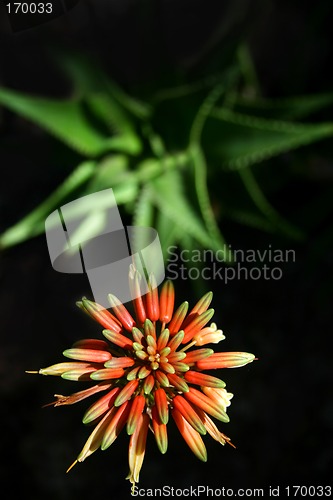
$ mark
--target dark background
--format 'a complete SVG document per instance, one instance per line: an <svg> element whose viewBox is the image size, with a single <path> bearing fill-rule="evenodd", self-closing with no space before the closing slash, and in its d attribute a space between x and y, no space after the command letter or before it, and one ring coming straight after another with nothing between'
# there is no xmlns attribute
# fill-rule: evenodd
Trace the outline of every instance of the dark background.
<svg viewBox="0 0 333 500"><path fill-rule="evenodd" d="M228 241L235 247L267 248L269 243L278 248L295 248L297 261L283 266L283 278L279 281L233 281L228 284L212 282L217 323L226 333L223 349L253 351L260 360L238 370L227 370L220 375L235 396L229 409L230 424L220 426L238 447L222 448L210 438L206 439L209 461L204 465L191 454L175 428L171 426L169 450L165 456L160 455L150 434L139 487L151 488L169 485L178 488L200 485L213 487L254 488L289 485L329 485L333 462L332 425L333 418L331 345L332 327L332 221L311 212L314 223L306 241L297 244L232 224L223 228ZM331 63L331 6L329 1L320 0L307 7L300 1L257 1L169 0L153 2L134 0L82 0L70 13L45 25L15 34L11 33L2 3L0 7L0 83L8 87L50 96L68 95L68 83L52 63L48 48L63 47L84 51L97 58L109 75L128 90L143 86L167 86L176 74L202 75L214 68L214 62L242 37L249 42L256 66L263 96L280 97L332 90ZM58 274L51 267L43 236L0 254L1 308L0 388L1 392L1 457L0 478L3 491L9 486L13 494L29 499L78 499L109 497L128 498L130 486L126 481L128 437L124 433L106 453L99 451L66 475L65 471L81 449L90 432L80 423L86 403L68 407L40 409L42 405L51 401L54 393L68 394L77 387L57 378L28 376L23 372L61 361L61 352L77 339L99 335L99 328L75 308L75 300L90 293L86 277ZM0 145L1 189L1 230L15 222L56 186L74 158L28 122L0 108L2 137ZM287 213L297 207L298 199L306 200L332 186L332 159L326 156L324 173L285 187L283 199L272 200ZM176 283L180 300L197 298L189 282ZM302 152L321 160L327 147L319 144Z"/></svg>

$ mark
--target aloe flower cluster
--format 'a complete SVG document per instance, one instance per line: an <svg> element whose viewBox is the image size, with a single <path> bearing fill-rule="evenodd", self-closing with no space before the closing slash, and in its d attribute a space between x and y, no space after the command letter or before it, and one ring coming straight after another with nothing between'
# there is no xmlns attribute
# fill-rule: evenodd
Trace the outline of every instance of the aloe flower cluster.
<svg viewBox="0 0 333 500"><path fill-rule="evenodd" d="M107 450L125 427L129 437L129 479L133 486L139 481L139 475L144 459L148 429L152 431L159 450L163 453L167 452L168 442L167 426L170 415L188 446L200 460L207 461L207 453L202 437L207 433L220 444L231 443L229 438L219 430L212 418L224 422L229 422L226 410L233 395L225 390L225 383L220 379L203 371L243 366L255 360L253 354L241 352L215 352L207 344L216 344L225 338L214 322L208 325L215 311L209 308L212 298L212 292L205 294L189 312L188 302L184 302L174 311L175 294L173 283L166 280L159 294L154 277L150 276L148 293L141 297L140 290L141 275L132 268L130 275L130 286L133 293L133 314L112 293L108 297L112 312L85 298L76 304L102 326L104 339L86 339L77 341L71 348L62 353L69 361L56 364L39 370L38 374L60 376L65 380L91 382L89 387L68 396L55 395L54 406L70 405L97 394L104 393L88 408L83 417L83 423L95 426L78 457L69 469L78 462L82 462L99 448Z"/></svg>

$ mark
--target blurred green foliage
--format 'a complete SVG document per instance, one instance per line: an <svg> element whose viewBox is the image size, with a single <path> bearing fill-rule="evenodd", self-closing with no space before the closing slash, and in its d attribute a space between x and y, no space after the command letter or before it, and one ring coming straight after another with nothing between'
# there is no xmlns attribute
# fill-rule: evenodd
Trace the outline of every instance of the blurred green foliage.
<svg viewBox="0 0 333 500"><path fill-rule="evenodd" d="M304 238L304 228L297 226L273 207L265 190L265 184L257 179L256 166L265 161L265 169L272 169L269 159L333 135L333 122L307 121L310 116L333 103L333 93L294 97L280 100L265 99L260 96L259 83L246 47L241 46L235 55L233 62L220 72L180 86L156 90L148 99L130 96L92 63L81 55L62 54L59 60L61 69L66 73L72 84L72 95L65 99L53 99L28 95L6 88L0 88L0 104L36 124L77 153L81 159L67 178L38 206L0 236L0 247L7 248L18 244L43 232L46 217L60 205L76 197L112 187L118 204L132 216L132 225L153 226L158 230L164 254L171 244L191 249L200 246L214 250L220 249L224 245L223 224L226 219L298 240ZM220 185L221 197L215 199Z"/></svg>

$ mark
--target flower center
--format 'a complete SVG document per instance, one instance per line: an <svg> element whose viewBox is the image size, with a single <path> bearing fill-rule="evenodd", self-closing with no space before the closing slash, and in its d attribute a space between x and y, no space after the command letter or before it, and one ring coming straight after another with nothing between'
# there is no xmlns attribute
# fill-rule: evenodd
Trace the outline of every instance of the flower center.
<svg viewBox="0 0 333 500"><path fill-rule="evenodd" d="M135 343L134 341L133 347L135 355L138 360L140 365L145 367L147 371L140 373L141 379L144 372L146 377L152 371L154 372L161 371L165 373L175 373L175 369L170 363L168 357L171 352L171 348L165 345L159 346L155 337L144 331L140 338L138 335Z"/></svg>
<svg viewBox="0 0 333 500"><path fill-rule="evenodd" d="M151 354L148 358L149 363L150 361L150 366L153 370L157 370L159 368L160 358L161 358L159 353L155 353L157 354Z"/></svg>

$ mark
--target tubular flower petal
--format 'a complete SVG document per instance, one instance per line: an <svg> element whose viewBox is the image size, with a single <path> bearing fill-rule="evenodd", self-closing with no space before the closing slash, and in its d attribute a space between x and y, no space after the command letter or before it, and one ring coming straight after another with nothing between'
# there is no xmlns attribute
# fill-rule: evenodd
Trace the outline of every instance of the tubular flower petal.
<svg viewBox="0 0 333 500"><path fill-rule="evenodd" d="M79 348L72 348L64 351L63 354L65 357L77 360L94 362L99 363L103 363L111 359L112 356L109 352L100 350L93 349Z"/></svg>
<svg viewBox="0 0 333 500"><path fill-rule="evenodd" d="M217 419L225 422L229 422L229 418L226 414L215 401L213 401L207 396L200 391L191 387L190 387L189 391L184 394L185 398L196 406L200 408L210 415Z"/></svg>
<svg viewBox="0 0 333 500"><path fill-rule="evenodd" d="M189 383L190 383L201 386L206 386L210 388L212 387L217 388L221 388L225 387L225 384L221 379L205 374L191 370L187 372L186 372L184 376L185 380Z"/></svg>
<svg viewBox="0 0 333 500"><path fill-rule="evenodd" d="M206 358L212 355L215 352L211 349L207 348L203 349L199 349L191 351L186 353L186 357L185 362L190 366L196 362Z"/></svg>
<svg viewBox="0 0 333 500"><path fill-rule="evenodd" d="M132 327L135 326L135 322L131 315L126 308L119 300L116 296L112 294L108 294L108 299L111 306L116 316L123 326L127 331L131 331Z"/></svg>
<svg viewBox="0 0 333 500"><path fill-rule="evenodd" d="M173 400L173 404L174 408L178 410L187 421L195 430L201 434L206 434L206 430L200 418L189 402L181 396L177 395Z"/></svg>
<svg viewBox="0 0 333 500"><path fill-rule="evenodd" d="M113 413L114 411L113 417L109 422L107 427L104 432L103 438L101 444L101 449L104 450L108 448L113 443L120 433L126 422L128 418L130 406L129 401L125 401L119 408L113 407Z"/></svg>
<svg viewBox="0 0 333 500"><path fill-rule="evenodd" d="M168 403L166 394L164 390L160 388L156 390L154 395L156 408L160 419L163 424L167 424L168 422Z"/></svg>
<svg viewBox="0 0 333 500"><path fill-rule="evenodd" d="M141 278L140 274L136 270L132 269L130 272L130 276L129 283L133 299L132 300L134 307L138 324L143 324L146 319L146 312L141 292L141 285L140 287Z"/></svg>
<svg viewBox="0 0 333 500"><path fill-rule="evenodd" d="M162 454L166 453L168 445L167 429L167 425L163 423L160 419L155 405L152 408L152 418L153 430L156 442L158 447Z"/></svg>
<svg viewBox="0 0 333 500"><path fill-rule="evenodd" d="M117 379L123 376L125 372L124 369L120 368L116 369L111 368L107 368L105 369L96 370L91 374L90 378L93 380L102 380Z"/></svg>
<svg viewBox="0 0 333 500"><path fill-rule="evenodd" d="M166 281L163 286L161 291L160 298L160 318L159 318L162 323L169 323L172 318L174 307L175 296L174 287L172 281Z"/></svg>
<svg viewBox="0 0 333 500"><path fill-rule="evenodd" d="M214 309L209 309L198 316L191 321L184 329L184 338L182 342L183 343L188 343L194 336L200 332L202 328L212 317L214 313Z"/></svg>
<svg viewBox="0 0 333 500"><path fill-rule="evenodd" d="M127 368L133 366L135 363L134 359L125 356L121 357L115 357L104 363L105 368Z"/></svg>
<svg viewBox="0 0 333 500"><path fill-rule="evenodd" d="M92 367L91 363L68 362L64 362L66 363L58 363L45 368L41 368L38 373L42 375L44 375L61 376L62 374L71 370L88 368Z"/></svg>
<svg viewBox="0 0 333 500"><path fill-rule="evenodd" d="M207 433L220 444L232 443L217 427L212 419L228 422L227 409L233 395L224 389L225 383L219 378L202 372L208 370L241 366L254 361L254 355L241 352L218 352L203 346L220 342L225 337L214 323L206 327L213 314L213 309L208 309L212 300L212 293L205 294L187 315L189 305L186 301L174 311L175 295L173 283L168 280L162 287L159 295L155 280L151 275L147 294L141 298L141 277L132 264L129 279L135 318L113 294L108 295L113 313L84 297L78 306L101 325L104 339L80 339L62 353L70 360L45 367L34 373L56 376L73 381L87 381L91 386L68 396L55 395L56 401L49 404L55 406L70 405L103 391L83 415L83 423L95 427L73 465L84 460L99 448L105 450L111 446L125 426L129 438L129 479L134 487L138 481L145 453L147 435L149 428L153 433L159 450L163 453L167 452L168 442L167 427L170 413L190 450L201 460L207 461L207 452L201 436Z"/></svg>
<svg viewBox="0 0 333 500"><path fill-rule="evenodd" d="M149 394L150 394L154 387L155 383L155 378L153 375L149 375L144 381L143 386L144 393L148 395Z"/></svg>
<svg viewBox="0 0 333 500"><path fill-rule="evenodd" d="M216 325L217 324L213 323L208 327L204 328L196 334L193 338L196 342L197 347L198 346L202 346L211 343L219 343L220 341L225 339L225 337L222 331L223 330L218 330Z"/></svg>
<svg viewBox="0 0 333 500"><path fill-rule="evenodd" d="M88 424L95 420L106 413L113 405L116 398L120 391L120 388L117 387L112 389L112 390L101 398L88 409L85 413L82 420L84 424Z"/></svg>
<svg viewBox="0 0 333 500"><path fill-rule="evenodd" d="M84 339L77 341L73 344L72 348L90 349L97 350L103 350L107 351L109 347L109 345L106 341L98 339Z"/></svg>
<svg viewBox="0 0 333 500"><path fill-rule="evenodd" d="M58 399L53 402L46 405L47 406L53 405L54 407L64 405L69 405L74 404L90 396L103 391L107 390L111 388L112 384L106 383L100 383L94 386L93 386L81 391L79 391L68 396L66 396L55 394L54 396Z"/></svg>
<svg viewBox="0 0 333 500"><path fill-rule="evenodd" d="M207 461L207 452L203 441L199 433L192 427L178 410L175 407L172 411L172 415L175 422L182 436L194 454L201 460L205 462Z"/></svg>
<svg viewBox="0 0 333 500"><path fill-rule="evenodd" d="M127 372L127 374L126 378L128 381L133 380L137 377L140 370L141 369L140 366L137 366L131 370Z"/></svg>
<svg viewBox="0 0 333 500"><path fill-rule="evenodd" d="M222 388L203 387L202 389L205 394L219 405L226 411L226 408L230 406L231 402L230 403L231 398L232 400L233 394L228 392L223 388Z"/></svg>
<svg viewBox="0 0 333 500"><path fill-rule="evenodd" d="M127 434L131 436L134 432L139 422L140 417L142 414L144 410L146 402L145 398L143 395L139 395L135 397L134 397L133 401L127 422Z"/></svg>
<svg viewBox="0 0 333 500"><path fill-rule="evenodd" d="M183 377L181 377L175 374L168 374L168 379L171 386L175 386L174 387L176 390L185 393L183 392L188 392L189 388Z"/></svg>
<svg viewBox="0 0 333 500"><path fill-rule="evenodd" d="M142 348L141 341L144 336L141 330L135 327L133 327L132 330L132 334L134 341L134 343L138 345L139 348Z"/></svg>
<svg viewBox="0 0 333 500"><path fill-rule="evenodd" d="M206 413L201 410L198 410L198 412L201 417L202 421L204 425L211 437L221 444L224 445L227 443L234 447L235 447L227 436L219 430L213 421Z"/></svg>
<svg viewBox="0 0 333 500"><path fill-rule="evenodd" d="M251 362L255 359L254 355L250 353L240 352L224 352L220 353L214 353L209 357L205 359L201 360L196 363L197 369L201 370L225 368L230 368L241 367Z"/></svg>
<svg viewBox="0 0 333 500"><path fill-rule="evenodd" d="M180 329L188 310L188 302L183 302L179 307L175 313L168 326L171 335L173 335L177 333Z"/></svg>
<svg viewBox="0 0 333 500"><path fill-rule="evenodd" d="M171 340L168 344L168 348L169 347L171 351L176 351L176 350L180 345L182 342L184 337L184 333L183 331L179 331L176 335L173 336Z"/></svg>
<svg viewBox="0 0 333 500"><path fill-rule="evenodd" d="M89 380L91 375L96 371L96 367L89 365L91 366L85 367L79 367L62 373L61 377L64 379L74 381L85 381Z"/></svg>
<svg viewBox="0 0 333 500"><path fill-rule="evenodd" d="M146 367L147 366L142 366L139 370L137 375L139 379L143 379L150 375L151 371L152 370Z"/></svg>
<svg viewBox="0 0 333 500"><path fill-rule="evenodd" d="M178 362L184 360L186 356L186 353L184 352L172 352L171 354L167 354L167 358L170 364L171 363ZM169 347L166 349L170 349ZM186 364L188 364L187 362Z"/></svg>
<svg viewBox="0 0 333 500"><path fill-rule="evenodd" d="M168 329L164 329L161 333L158 339L157 344L157 348L160 350L164 349L167 345L169 340L169 331Z"/></svg>
<svg viewBox="0 0 333 500"><path fill-rule="evenodd" d="M102 442L104 435L105 430L114 412L114 409L111 409L103 418L98 424L93 431L89 437L80 453L77 458L75 462L68 468L67 472L78 462L82 462L99 448Z"/></svg>
<svg viewBox="0 0 333 500"><path fill-rule="evenodd" d="M115 407L122 405L125 401L129 400L134 393L137 388L139 384L139 379L134 379L136 380L129 381L121 391L117 397L114 404Z"/></svg>
<svg viewBox="0 0 333 500"><path fill-rule="evenodd" d="M207 310L211 302L213 297L213 293L211 292L207 292L196 304L190 312L189 317L194 316L192 315L196 314L200 315Z"/></svg>
<svg viewBox="0 0 333 500"><path fill-rule="evenodd" d="M145 296L146 307L147 317L152 321L157 321L159 318L159 305L158 290L156 281L155 277L151 274L149 282L149 288L148 292Z"/></svg>
<svg viewBox="0 0 333 500"><path fill-rule="evenodd" d="M197 317L203 313L207 310L212 300L213 296L212 292L208 292L199 300L190 312L185 320L182 325L182 329L186 329L184 328Z"/></svg>
<svg viewBox="0 0 333 500"><path fill-rule="evenodd" d="M169 387L169 380L167 375L160 370L156 370L155 374L155 378L157 383L156 385L158 384L162 387Z"/></svg>
<svg viewBox="0 0 333 500"><path fill-rule="evenodd" d="M146 446L146 442L148 430L149 422L149 418L148 413L141 415L139 423L134 433L132 434L129 445L129 467L130 469L129 474L127 477L134 487L139 481L139 476L142 466L144 458Z"/></svg>
<svg viewBox="0 0 333 500"><path fill-rule="evenodd" d="M122 329L122 326L118 319L114 316L106 309L102 306L98 304L87 299L83 298L81 302L77 302L77 305L87 313L94 319L100 323L103 327L107 329L111 329L119 333Z"/></svg>
<svg viewBox="0 0 333 500"><path fill-rule="evenodd" d="M112 343L113 343L118 346L124 348L128 348L133 345L133 341L132 340L117 332L110 330L103 330L103 335Z"/></svg>
<svg viewBox="0 0 333 500"><path fill-rule="evenodd" d="M146 336L146 338L149 336L153 338L156 342L156 333L154 325L150 319L146 319L145 323L144 324L144 332Z"/></svg>

